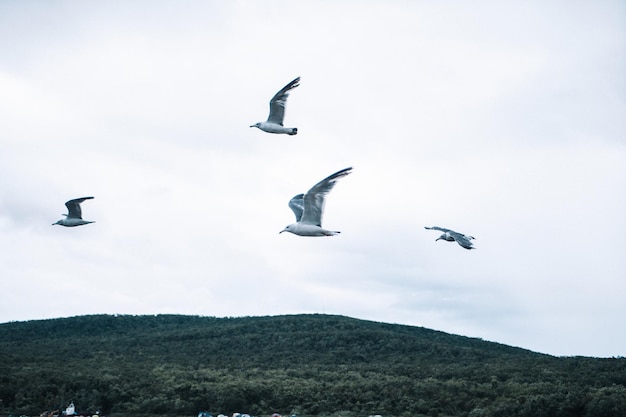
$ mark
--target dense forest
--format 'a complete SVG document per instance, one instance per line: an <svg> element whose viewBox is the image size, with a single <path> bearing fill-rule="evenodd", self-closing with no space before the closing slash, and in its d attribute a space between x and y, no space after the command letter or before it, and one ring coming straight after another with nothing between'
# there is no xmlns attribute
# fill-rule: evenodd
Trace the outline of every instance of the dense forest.
<svg viewBox="0 0 626 417"><path fill-rule="evenodd" d="M380 414L384 416L439 417L447 416L558 417L573 416L626 417L626 358L553 357L522 349L412 326L395 325L327 315L303 315L264 317L222 318L171 315L141 316L98 315L0 324L0 415L39 415L43 410L64 409L72 400L78 408L114 417L173 416L196 416L200 410L228 414L239 412L260 416L277 412L285 415L354 417Z"/></svg>

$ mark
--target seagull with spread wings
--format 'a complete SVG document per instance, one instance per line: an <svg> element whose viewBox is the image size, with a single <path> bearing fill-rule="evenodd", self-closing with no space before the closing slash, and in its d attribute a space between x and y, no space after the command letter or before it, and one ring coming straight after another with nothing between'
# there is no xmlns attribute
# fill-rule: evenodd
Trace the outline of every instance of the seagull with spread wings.
<svg viewBox="0 0 626 417"><path fill-rule="evenodd" d="M462 247L469 250L474 249L472 240L476 238L475 237L462 234L449 229L433 226L435 227L425 227L425 229L432 230L436 230L444 232L436 241L440 240L440 239L452 242L452 241L456 241Z"/></svg>
<svg viewBox="0 0 626 417"><path fill-rule="evenodd" d="M249 127L256 127L263 131L270 133L281 134L296 135L298 130L297 128L287 128L283 126L286 103L290 90L299 86L300 78L299 76L277 92L270 101L270 112L267 121L263 122L259 122Z"/></svg>
<svg viewBox="0 0 626 417"><path fill-rule="evenodd" d="M294 196L289 202L289 206L295 214L296 222L287 226L279 233L288 232L301 236L333 236L340 233L339 231L332 231L325 229L321 226L326 196L332 189L340 178L344 177L351 173L352 167L341 170L329 176L312 187L308 192Z"/></svg>
<svg viewBox="0 0 626 417"><path fill-rule="evenodd" d="M65 204L68 210L68 213L65 218L60 220L52 225L60 225L68 227L71 227L94 223L94 221L87 221L82 219L82 213L80 204L84 201L89 199L93 199L95 197L83 197L81 198L73 199L66 202Z"/></svg>

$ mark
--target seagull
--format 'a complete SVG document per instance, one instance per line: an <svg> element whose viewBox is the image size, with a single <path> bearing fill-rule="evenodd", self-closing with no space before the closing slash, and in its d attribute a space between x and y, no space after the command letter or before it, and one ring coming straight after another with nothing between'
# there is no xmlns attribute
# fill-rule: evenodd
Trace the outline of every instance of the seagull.
<svg viewBox="0 0 626 417"><path fill-rule="evenodd" d="M73 199L66 202L65 204L68 209L68 213L65 218L58 221L51 225L60 225L68 227L71 227L94 223L94 221L87 221L82 219L82 216L80 204L84 201L89 199L93 199L95 197L83 197L81 198Z"/></svg>
<svg viewBox="0 0 626 417"><path fill-rule="evenodd" d="M283 126L284 115L286 103L290 90L299 86L300 78L298 77L289 83L278 92L274 96L270 101L270 112L267 121L263 122L259 122L249 127L256 127L263 131L270 133L281 134L296 135L298 128L287 128Z"/></svg>
<svg viewBox="0 0 626 417"><path fill-rule="evenodd" d="M459 245L468 250L475 249L471 240L476 239L472 236L466 235L448 229L435 226L433 227L425 227L425 229L432 230L436 230L444 232L436 241L441 239L452 242L452 241L456 241Z"/></svg>
<svg viewBox="0 0 626 417"><path fill-rule="evenodd" d="M289 206L295 215L297 223L291 224L287 226L279 233L288 232L301 236L333 236L340 233L339 231L332 231L322 228L321 224L326 195L332 190L337 180L351 173L352 167L341 170L333 174L314 185L306 194L299 194L293 197L289 202Z"/></svg>

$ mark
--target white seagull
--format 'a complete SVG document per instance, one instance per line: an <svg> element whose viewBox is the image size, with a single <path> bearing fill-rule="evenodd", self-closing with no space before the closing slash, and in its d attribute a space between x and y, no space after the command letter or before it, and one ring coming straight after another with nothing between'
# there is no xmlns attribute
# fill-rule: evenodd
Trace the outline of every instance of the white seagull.
<svg viewBox="0 0 626 417"><path fill-rule="evenodd" d="M299 194L293 197L289 202L289 206L295 214L297 223L291 224L287 226L279 233L288 232L301 236L333 236L340 233L339 231L332 231L324 229L321 225L326 196L333 188L337 180L351 173L352 167L341 170L333 174L316 184L305 194Z"/></svg>
<svg viewBox="0 0 626 417"><path fill-rule="evenodd" d="M433 227L425 227L425 229L432 230L436 230L444 232L436 241L441 239L452 242L452 241L456 241L459 245L468 250L475 249L471 240L476 239L472 236L466 235L448 229L435 226Z"/></svg>
<svg viewBox="0 0 626 417"><path fill-rule="evenodd" d="M296 135L298 128L287 128L283 126L286 103L290 90L299 86L300 77L298 77L290 82L277 93L274 96L270 101L270 112L267 121L263 122L259 122L249 127L256 127L263 131L270 133L281 134Z"/></svg>
<svg viewBox="0 0 626 417"><path fill-rule="evenodd" d="M82 219L82 215L80 203L88 199L92 199L95 197L83 197L81 198L73 199L66 202L65 204L68 209L68 213L65 218L60 220L52 225L60 225L68 227L71 227L94 223L94 221L87 221Z"/></svg>

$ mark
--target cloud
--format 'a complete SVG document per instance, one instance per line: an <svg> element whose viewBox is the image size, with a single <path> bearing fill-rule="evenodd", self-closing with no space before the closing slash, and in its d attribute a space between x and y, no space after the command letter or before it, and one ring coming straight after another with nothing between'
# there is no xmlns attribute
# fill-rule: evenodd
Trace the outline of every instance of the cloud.
<svg viewBox="0 0 626 417"><path fill-rule="evenodd" d="M4 52L0 70L0 118L2 145L0 156L0 274L9 281L1 299L0 320L8 321L96 313L174 313L224 316L322 312L429 327L558 354L623 355L626 338L601 333L599 323L614 323L624 310L618 298L624 277L626 152L624 141L623 39L618 2L563 7L558 3L448 5L398 2L384 3L184 3L134 1L130 3L31 5L7 3L0 6L0 44ZM343 232L335 238L306 239L277 233L294 219L287 202L329 174L353 165L354 173L340 182L328 197L323 225ZM303 83L290 95L285 122L300 129L296 137L269 135L247 126L267 117L269 97L297 75ZM84 217L97 223L72 229L49 226L65 212L64 201L84 195L96 196L83 207ZM422 229L435 224L475 235L477 250L469 252Z"/></svg>

